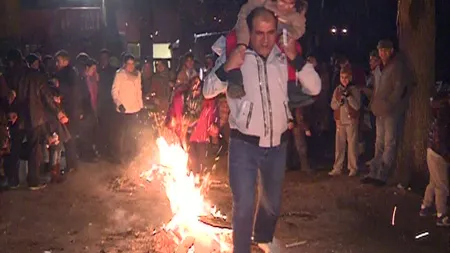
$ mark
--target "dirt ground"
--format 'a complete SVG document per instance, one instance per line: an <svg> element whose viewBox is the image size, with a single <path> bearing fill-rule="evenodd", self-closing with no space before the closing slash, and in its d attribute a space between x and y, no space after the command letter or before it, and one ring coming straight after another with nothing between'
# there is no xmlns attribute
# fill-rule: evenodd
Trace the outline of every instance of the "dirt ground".
<svg viewBox="0 0 450 253"><path fill-rule="evenodd" d="M169 204L164 194L164 190L156 183L149 183L138 178L138 170L121 168L104 162L97 164L86 164L77 171L70 173L68 180L63 184L50 186L39 192L20 190L4 192L0 194L0 253L52 252L79 253L83 252L102 253L113 253L124 252L139 253L156 252L168 247L159 236L152 236L153 231L169 220L171 216ZM289 252L320 253L379 253L418 252L430 253L450 252L449 229L436 229L433 218L421 219L417 214L421 197L416 194L387 187L381 188L360 185L358 179L351 179L345 176L338 178L329 178L324 171L312 176L295 171L287 173L284 191L283 213L278 224L277 237L288 244L302 241L302 246L291 248ZM231 214L231 195L227 182L226 175L223 171L214 177L219 182L213 185L208 197L226 214ZM395 227L391 225L392 213L396 205ZM430 235L415 240L416 235L427 231Z"/></svg>

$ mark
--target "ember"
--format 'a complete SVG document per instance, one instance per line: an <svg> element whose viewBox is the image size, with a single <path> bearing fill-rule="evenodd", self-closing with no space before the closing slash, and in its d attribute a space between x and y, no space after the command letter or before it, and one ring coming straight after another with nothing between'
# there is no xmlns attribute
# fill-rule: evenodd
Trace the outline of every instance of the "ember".
<svg viewBox="0 0 450 253"><path fill-rule="evenodd" d="M231 229L211 225L200 220L201 217L210 216L220 219L227 219L217 209L205 200L204 193L209 184L208 175L200 181L199 178L195 178L188 170L188 155L181 145L173 144L168 144L164 138L158 138L157 143L159 154L159 160L158 164L154 164L150 170L141 174L142 177L149 181L156 179L161 180L170 203L171 209L173 216L171 220L163 226L163 229L178 246L177 252L232 252L231 239Z"/></svg>

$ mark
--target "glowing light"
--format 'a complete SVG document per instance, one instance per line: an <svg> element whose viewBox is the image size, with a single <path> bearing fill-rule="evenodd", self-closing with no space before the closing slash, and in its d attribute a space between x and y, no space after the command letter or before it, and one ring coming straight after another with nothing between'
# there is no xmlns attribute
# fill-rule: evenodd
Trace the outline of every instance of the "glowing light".
<svg viewBox="0 0 450 253"><path fill-rule="evenodd" d="M331 31L332 34L336 34L337 33L337 29L334 27L332 27L330 31Z"/></svg>
<svg viewBox="0 0 450 253"><path fill-rule="evenodd" d="M343 30L342 28L342 33L345 34L349 33L348 32L348 29L344 28Z"/></svg>
<svg viewBox="0 0 450 253"><path fill-rule="evenodd" d="M155 31L154 35L157 36L158 36L159 32L160 31Z"/></svg>
<svg viewBox="0 0 450 253"><path fill-rule="evenodd" d="M164 187L166 195L169 200L173 218L161 228L169 233L173 238L178 247L182 249L191 249L183 252L195 252L194 246L198 244L207 245L212 250L207 252L231 252L231 230L210 226L198 220L203 216L211 216L222 219L227 219L216 207L211 205L204 197L204 191L210 186L210 180L208 175L203 178L194 177L187 167L188 163L188 155L181 145L177 144L168 144L166 140L160 137L156 141L159 153L159 163L152 166L152 169L143 173L140 175L148 181L153 181L155 178L160 180Z"/></svg>

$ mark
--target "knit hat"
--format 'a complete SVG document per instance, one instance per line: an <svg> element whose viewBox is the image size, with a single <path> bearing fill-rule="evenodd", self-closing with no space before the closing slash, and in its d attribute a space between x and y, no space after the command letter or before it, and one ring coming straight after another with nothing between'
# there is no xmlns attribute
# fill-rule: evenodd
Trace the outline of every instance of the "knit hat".
<svg viewBox="0 0 450 253"><path fill-rule="evenodd" d="M377 49L393 49L393 45L392 41L388 40L381 40L378 42Z"/></svg>

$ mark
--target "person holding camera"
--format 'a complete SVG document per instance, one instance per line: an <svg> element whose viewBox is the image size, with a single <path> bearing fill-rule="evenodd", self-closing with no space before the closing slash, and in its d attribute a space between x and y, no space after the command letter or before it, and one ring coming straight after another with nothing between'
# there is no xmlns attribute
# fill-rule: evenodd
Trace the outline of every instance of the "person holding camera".
<svg viewBox="0 0 450 253"><path fill-rule="evenodd" d="M340 84L334 91L331 103L331 107L334 112L334 116L336 123L335 162L332 171L328 173L331 176L337 176L342 174L347 142L348 144L348 164L349 176L356 176L358 172L357 163L358 165L358 128L361 103L361 94L359 90L352 82L352 69L346 67L341 69L340 74Z"/></svg>

